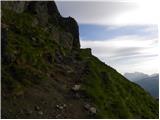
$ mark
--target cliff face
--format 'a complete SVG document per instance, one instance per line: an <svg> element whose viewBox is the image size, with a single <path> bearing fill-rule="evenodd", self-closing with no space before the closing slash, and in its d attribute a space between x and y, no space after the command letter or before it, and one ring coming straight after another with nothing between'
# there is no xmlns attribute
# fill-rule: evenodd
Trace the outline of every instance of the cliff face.
<svg viewBox="0 0 160 120"><path fill-rule="evenodd" d="M2 8L2 20L1 27L2 59L2 118L158 118L158 103L152 97L136 84L130 82L112 68L103 63L91 54L91 49L80 49L78 24L72 17L64 18L60 15L54 2L50 1L28 1L30 2L19 1L5 2L1 2Z"/></svg>
<svg viewBox="0 0 160 120"><path fill-rule="evenodd" d="M76 21L72 18L71 17L65 18L61 17L60 13L59 13L57 8L54 2L50 1L46 2L35 2L37 1L31 2L15 1L13 2L2 2L2 10L8 13L3 13L2 11L2 17L5 19L2 19L2 23L8 23L8 28L12 23L12 27L23 30L23 29L26 31L21 31L29 34L29 30L31 33L30 29L38 29L35 27L39 26L38 27L43 30L41 32L45 31L45 32L49 34L48 39L51 39L52 41L57 43L57 44L65 49L71 50L75 48L76 49L80 49L78 25ZM10 18L10 14L11 16L11 20L9 20ZM2 27L3 29L3 24ZM25 26L22 25L27 25Z"/></svg>

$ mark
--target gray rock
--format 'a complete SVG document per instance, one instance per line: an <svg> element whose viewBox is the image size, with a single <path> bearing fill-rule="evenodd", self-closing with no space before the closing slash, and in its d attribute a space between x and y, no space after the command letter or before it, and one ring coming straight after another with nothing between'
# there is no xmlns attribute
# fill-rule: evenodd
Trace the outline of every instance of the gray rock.
<svg viewBox="0 0 160 120"><path fill-rule="evenodd" d="M90 109L89 109L92 114L96 114L97 113L97 109L94 107L90 107Z"/></svg>
<svg viewBox="0 0 160 120"><path fill-rule="evenodd" d="M96 114L97 113L97 109L89 104L86 104L85 103L84 108L92 114Z"/></svg>
<svg viewBox="0 0 160 120"><path fill-rule="evenodd" d="M39 115L43 115L43 112L41 111L38 112Z"/></svg>
<svg viewBox="0 0 160 120"><path fill-rule="evenodd" d="M88 110L90 109L90 105L89 104L85 104L84 107L87 111Z"/></svg>
<svg viewBox="0 0 160 120"><path fill-rule="evenodd" d="M61 104L63 105L56 105L56 107L58 110L62 110L66 108L66 104Z"/></svg>
<svg viewBox="0 0 160 120"><path fill-rule="evenodd" d="M63 106L59 106L59 109L62 110L63 110Z"/></svg>
<svg viewBox="0 0 160 120"><path fill-rule="evenodd" d="M74 85L72 88L73 91L79 91L81 87L81 85Z"/></svg>
<svg viewBox="0 0 160 120"><path fill-rule="evenodd" d="M61 105L56 105L56 108L59 110L63 110L63 106Z"/></svg>
<svg viewBox="0 0 160 120"><path fill-rule="evenodd" d="M36 39L35 37L30 38L33 40L31 41L34 41L35 43Z"/></svg>
<svg viewBox="0 0 160 120"><path fill-rule="evenodd" d="M63 104L63 107L66 108L66 104Z"/></svg>

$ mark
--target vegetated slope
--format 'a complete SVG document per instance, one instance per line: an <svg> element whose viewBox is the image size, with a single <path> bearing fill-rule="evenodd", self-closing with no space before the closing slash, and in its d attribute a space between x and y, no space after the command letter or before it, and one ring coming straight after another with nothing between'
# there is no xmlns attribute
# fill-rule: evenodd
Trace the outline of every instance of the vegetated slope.
<svg viewBox="0 0 160 120"><path fill-rule="evenodd" d="M2 2L2 47L2 105L1 103L2 111L2 118L158 118L158 102L147 93L139 86L129 81L115 70L102 62L91 54L91 49L80 49L78 25L72 17L66 18L61 17L54 2L39 1L35 2L13 1L15 2Z"/></svg>

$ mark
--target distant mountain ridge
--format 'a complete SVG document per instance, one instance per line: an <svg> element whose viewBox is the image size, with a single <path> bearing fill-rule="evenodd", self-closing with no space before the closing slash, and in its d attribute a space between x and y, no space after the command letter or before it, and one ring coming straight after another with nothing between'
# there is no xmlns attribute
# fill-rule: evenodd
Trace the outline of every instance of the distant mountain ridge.
<svg viewBox="0 0 160 120"><path fill-rule="evenodd" d="M151 75L143 74L145 73L136 72L134 73L125 73L124 76L133 82L139 85L147 91L153 96L157 98L159 98L159 74L157 73Z"/></svg>
<svg viewBox="0 0 160 120"><path fill-rule="evenodd" d="M137 81L142 79L150 77L149 76L149 75L139 72L136 72L132 73L125 73L124 76L131 81Z"/></svg>

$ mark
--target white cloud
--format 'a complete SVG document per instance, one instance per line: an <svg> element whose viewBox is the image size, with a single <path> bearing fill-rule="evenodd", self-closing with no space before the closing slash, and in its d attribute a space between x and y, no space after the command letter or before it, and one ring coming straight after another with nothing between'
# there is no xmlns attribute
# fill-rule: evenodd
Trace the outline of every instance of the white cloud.
<svg viewBox="0 0 160 120"><path fill-rule="evenodd" d="M118 70L118 71L122 73L127 72L136 72L134 71L144 72L150 74L156 72L158 72L157 63L158 65L158 59L157 61L158 55L158 48L157 41L159 40L152 38L154 39L149 39L144 37L138 36L121 36L113 39L105 40L101 41L97 40L96 41L88 40L81 40L81 44L82 48L92 48L92 53L106 63Z"/></svg>
<svg viewBox="0 0 160 120"><path fill-rule="evenodd" d="M122 25L123 24L158 24L160 20L160 16L158 12L160 11L159 2L158 0L121 0L117 2L116 0L110 1L112 0L102 1L86 1L82 0L84 1L62 1L56 2L56 3L61 14L66 17L71 16L75 18L78 22L78 23L91 24L100 24L104 25L118 24Z"/></svg>
<svg viewBox="0 0 160 120"><path fill-rule="evenodd" d="M131 9L134 9L136 5L135 4L131 4L126 2L110 2L100 1L102 2L94 1L90 1L92 2L86 1L88 2L84 1L83 2L81 1L76 2L74 1L66 2L62 1L64 2L56 2L59 10L62 15L66 17L71 16L77 20L79 22L77 23L90 24L112 24L115 20L117 16L118 15L122 13Z"/></svg>
<svg viewBox="0 0 160 120"><path fill-rule="evenodd" d="M143 24L154 23L158 24L160 19L160 17L158 13L158 12L160 9L159 10L159 5L157 1L147 0L149 1L136 1L136 2L138 6L136 9L133 9L129 11L118 16L117 15L117 19L118 17L117 22L121 22L123 25L123 23L126 24L126 23L133 24Z"/></svg>

